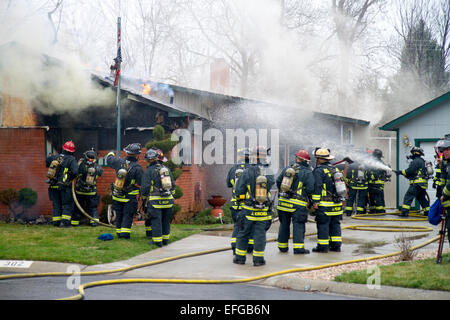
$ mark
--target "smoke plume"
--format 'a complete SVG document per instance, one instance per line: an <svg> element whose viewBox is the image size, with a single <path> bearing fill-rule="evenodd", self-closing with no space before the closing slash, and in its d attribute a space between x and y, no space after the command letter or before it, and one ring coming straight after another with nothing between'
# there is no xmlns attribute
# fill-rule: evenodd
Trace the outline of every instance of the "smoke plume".
<svg viewBox="0 0 450 320"><path fill-rule="evenodd" d="M114 103L114 93L110 90L105 90L91 80L91 74L86 70L77 55L65 52L56 44L52 44L52 31L49 26L48 22L37 16L26 16L24 8L15 3L7 8L0 8L0 12L4 10L2 17L0 36L0 93L26 100L34 107L44 114L51 114L57 112L72 111L77 112L91 106L106 106Z"/></svg>

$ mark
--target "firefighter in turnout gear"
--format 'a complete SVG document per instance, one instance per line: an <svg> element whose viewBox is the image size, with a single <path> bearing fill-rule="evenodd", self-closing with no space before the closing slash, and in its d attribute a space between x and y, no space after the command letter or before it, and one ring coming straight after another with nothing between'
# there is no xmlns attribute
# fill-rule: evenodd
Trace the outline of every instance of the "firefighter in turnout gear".
<svg viewBox="0 0 450 320"><path fill-rule="evenodd" d="M353 212L353 207L356 201L356 208L357 214L364 214L367 201L367 197L368 181L367 171L364 166L356 162L354 162L348 166L345 179L348 187L348 197L346 203L345 210L346 216L351 216Z"/></svg>
<svg viewBox="0 0 450 320"><path fill-rule="evenodd" d="M78 163L79 169L77 182L75 186L75 191L78 202L89 215L95 219L90 221L90 226L97 226L99 219L98 212L99 196L97 192L97 180L103 173L103 169L97 162L97 153L92 149L85 152ZM73 226L79 225L79 220L81 216L81 212L76 206L73 218L71 222Z"/></svg>
<svg viewBox="0 0 450 320"><path fill-rule="evenodd" d="M150 221L152 242L149 244L154 244L160 247L168 244L170 237L170 222L172 217L174 202L173 194L175 189L175 183L170 169L162 164L164 160L162 152L158 149L149 149L145 154L144 158L148 164L142 180L142 196L145 204L144 209L148 216L146 220L146 227Z"/></svg>
<svg viewBox="0 0 450 320"><path fill-rule="evenodd" d="M346 193L345 186L345 182L342 186L342 180L340 171L331 165L329 161L335 158L330 153L330 149L320 148L316 148L314 155L317 161L317 164L313 172L315 181L315 185L314 192L312 196L313 206L316 211L316 215L315 219L317 226L317 246L313 248L313 252L320 252L325 253L329 251L333 251L340 252L342 242L340 221L343 213L342 208L342 200Z"/></svg>
<svg viewBox="0 0 450 320"><path fill-rule="evenodd" d="M238 214L240 212L241 208L236 198L235 191L236 184L239 178L242 174L246 168L248 168L250 161L250 150L247 148L237 149L238 157L238 163L231 167L227 175L226 181L227 187L232 189L231 207L230 209L233 222L233 230L231 238L231 247L234 255L235 254L236 242L236 237L238 232L238 228L236 223ZM253 249L254 240L252 235L251 235L247 249L250 253Z"/></svg>
<svg viewBox="0 0 450 320"><path fill-rule="evenodd" d="M368 183L369 205L369 213L386 213L384 194L384 185L387 180L387 171L378 167L373 166L369 167L368 174L369 179ZM376 162L386 166L386 164L380 159L383 157L382 150L376 149L372 152L372 156Z"/></svg>
<svg viewBox="0 0 450 320"><path fill-rule="evenodd" d="M424 211L424 215L428 215L429 208L430 204L428 199L426 191L428 183L427 179L428 179L426 166L425 165L425 161L422 157L424 154L422 149L414 146L411 150L411 156L408 158L412 159L412 160L408 168L402 171L398 170L393 170L394 173L403 175L409 179L410 185L404 197L403 203L400 216L406 217L408 216L412 201L416 198L420 204Z"/></svg>
<svg viewBox="0 0 450 320"><path fill-rule="evenodd" d="M447 180L446 182L447 177L445 172L448 160L443 157L443 148L449 143L447 139L442 139L437 142L435 146L436 158L436 164L435 171L436 173L433 179L433 186L436 190L436 198L441 198L443 189L445 187Z"/></svg>
<svg viewBox="0 0 450 320"><path fill-rule="evenodd" d="M141 145L138 143L132 143L123 149L127 155L125 158L116 159L113 151L106 155L106 161L107 165L116 171L116 181L111 185L112 190L113 208L116 213L116 233L119 238L129 239L131 234L131 229L133 216L137 211L138 202L137 197L139 194L143 171L142 167L138 164L138 158L141 153Z"/></svg>
<svg viewBox="0 0 450 320"><path fill-rule="evenodd" d="M442 190L442 195L440 199L445 211L445 219L446 219L445 223L447 227L447 235L450 245L450 223L448 222L450 217L450 140L445 139L439 141L438 146L438 150L441 155L442 153L442 160L443 158L441 169L441 177L440 181L444 183Z"/></svg>
<svg viewBox="0 0 450 320"><path fill-rule="evenodd" d="M63 150L61 154L57 155L51 155L46 158L46 166L49 168L47 174L47 183L49 183L49 198L52 202L53 207L52 220L54 226L67 227L71 227L71 220L74 208L74 202L71 187L72 180L78 175L78 167L77 162L73 154L75 151L75 144L71 141L67 141L62 148Z"/></svg>
<svg viewBox="0 0 450 320"><path fill-rule="evenodd" d="M278 236L278 247L281 252L288 252L288 240L290 236L290 225L292 220L293 230L293 250L294 254L308 254L310 251L304 248L305 223L307 222L308 212L308 201L314 190L314 177L311 169L309 165L310 158L309 153L305 150L301 149L296 154L296 162L292 165L283 169L276 182L279 193L278 205L277 207L280 224Z"/></svg>
<svg viewBox="0 0 450 320"><path fill-rule="evenodd" d="M274 177L269 171L267 160L268 150L264 147L258 147L252 150L252 155L256 158L248 168L243 173L237 182L235 194L242 208L237 218L238 230L235 254L232 262L239 264L245 264L248 242L253 231L254 244L253 253L253 266L260 266L265 264L264 253L266 242L266 232L270 226L272 219L271 213L272 205L270 194L270 190L275 182Z"/></svg>

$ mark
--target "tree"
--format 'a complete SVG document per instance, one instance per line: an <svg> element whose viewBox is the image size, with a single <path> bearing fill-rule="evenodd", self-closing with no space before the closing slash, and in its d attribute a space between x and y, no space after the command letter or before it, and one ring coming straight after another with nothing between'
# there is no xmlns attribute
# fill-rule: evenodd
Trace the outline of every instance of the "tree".
<svg viewBox="0 0 450 320"><path fill-rule="evenodd" d="M442 48L432 34L430 29L426 25L424 20L420 19L408 34L401 53L401 62L400 73L412 72L422 84L432 92L441 92L448 82L448 75L445 71L445 67L444 62L441 58Z"/></svg>
<svg viewBox="0 0 450 320"><path fill-rule="evenodd" d="M350 92L349 82L350 78L350 63L352 59L352 49L354 44L364 33L370 23L370 19L373 14L370 9L378 4L382 4L385 0L366 0L362 1L348 0L331 0L331 8L333 15L333 19L334 27L333 34L336 34L338 40L339 56L339 69L338 73L339 77L338 90L338 106L341 107L347 104L347 99Z"/></svg>
<svg viewBox="0 0 450 320"><path fill-rule="evenodd" d="M251 77L255 72L258 61L258 50L251 46L254 39L250 36L253 30L251 23L245 15L246 13L242 8L238 8L234 3L223 0L218 1L204 0L201 3L203 15L198 8L194 8L192 3L188 2L187 7L201 34L204 38L211 46L211 50L204 52L198 52L195 48L190 48L191 51L196 51L198 55L207 57L211 59L224 58L229 65L232 72L239 80L239 95L246 96L248 92Z"/></svg>
<svg viewBox="0 0 450 320"><path fill-rule="evenodd" d="M448 88L449 74L445 69L445 62L442 58L442 48L438 43L430 28L424 19L420 18L416 22L402 38L403 42L399 57L400 63L400 67L398 71L390 81L390 103L396 106L397 114L406 112L445 92ZM394 116L398 115L392 114Z"/></svg>

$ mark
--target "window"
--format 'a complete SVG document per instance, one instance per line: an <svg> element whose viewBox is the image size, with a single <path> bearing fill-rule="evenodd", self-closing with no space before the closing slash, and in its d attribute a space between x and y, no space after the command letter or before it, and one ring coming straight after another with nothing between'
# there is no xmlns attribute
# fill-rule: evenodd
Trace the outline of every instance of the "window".
<svg viewBox="0 0 450 320"><path fill-rule="evenodd" d="M352 145L353 143L353 128L350 126L341 124L341 143L344 145Z"/></svg>

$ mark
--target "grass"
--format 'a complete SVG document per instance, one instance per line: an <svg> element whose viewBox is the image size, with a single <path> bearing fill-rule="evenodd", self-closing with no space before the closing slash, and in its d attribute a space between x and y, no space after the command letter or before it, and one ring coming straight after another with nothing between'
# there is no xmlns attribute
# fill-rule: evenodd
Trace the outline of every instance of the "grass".
<svg viewBox="0 0 450 320"><path fill-rule="evenodd" d="M435 258L426 259L414 261L402 262L390 265L380 266L380 285L394 286L419 289L432 290L450 291L450 263L448 262L450 258L450 252L443 255L442 263L438 264L435 263ZM366 284L368 279L371 275L365 270L344 273L335 277L335 281L362 284Z"/></svg>
<svg viewBox="0 0 450 320"><path fill-rule="evenodd" d="M100 226L94 228L89 226L80 226L66 229L54 227L50 225L27 225L0 223L0 259L7 260L26 260L45 261L66 262L90 265L105 263L127 259L158 247L148 244L150 240L146 237L144 225L133 226L130 240L116 238L114 229ZM194 234L201 232L201 226L195 225L181 225L173 224L171 228L171 242L176 241ZM108 241L97 240L97 236L103 233L110 233L114 235L114 240Z"/></svg>

